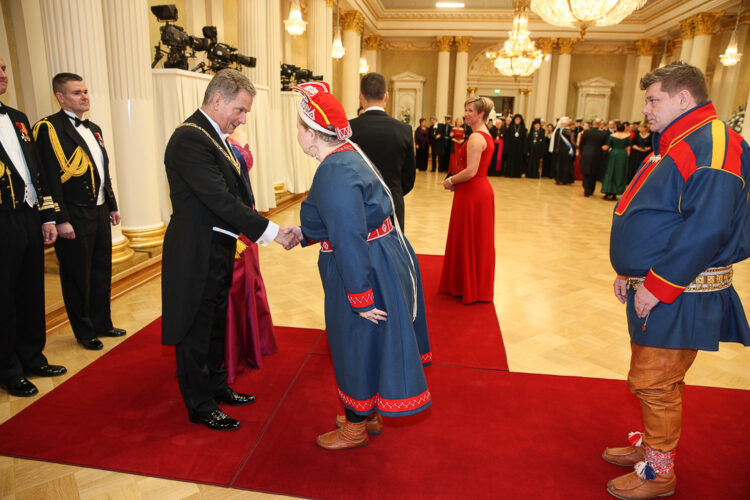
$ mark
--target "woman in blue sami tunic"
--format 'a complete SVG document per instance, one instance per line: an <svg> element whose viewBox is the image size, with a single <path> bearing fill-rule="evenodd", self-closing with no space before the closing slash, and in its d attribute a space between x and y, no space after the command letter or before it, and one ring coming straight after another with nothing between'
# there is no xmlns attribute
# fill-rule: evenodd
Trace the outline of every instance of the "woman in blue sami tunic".
<svg viewBox="0 0 750 500"><path fill-rule="evenodd" d="M367 445L369 434L382 432L382 415L403 416L417 413L429 407L431 400L422 365L431 362L420 274L415 253L397 225L392 222L393 206L390 194L376 170L358 147L348 140L351 131L343 108L324 82L310 82L295 87L303 96L299 109L298 140L305 153L320 161L307 198L302 204L300 215L305 244L320 242L319 270L325 294L326 327L340 397L347 414L336 418L337 429L317 437L318 446L331 450L352 448Z"/></svg>

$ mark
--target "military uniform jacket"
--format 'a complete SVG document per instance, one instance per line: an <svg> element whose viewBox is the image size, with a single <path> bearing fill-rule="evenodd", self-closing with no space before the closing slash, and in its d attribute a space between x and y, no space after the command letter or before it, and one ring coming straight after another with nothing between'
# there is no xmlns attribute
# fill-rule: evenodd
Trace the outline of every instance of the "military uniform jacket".
<svg viewBox="0 0 750 500"><path fill-rule="evenodd" d="M180 342L194 321L209 272L210 253L212 238L232 238L213 229L243 234L254 242L262 236L269 222L253 209L254 200L248 186L241 176L238 163L206 117L198 110L174 131L166 148L165 163L173 212L165 235L162 266L162 342L168 346Z"/></svg>
<svg viewBox="0 0 750 500"><path fill-rule="evenodd" d="M42 222L55 221L55 211L52 198L48 190L48 182L44 171L40 167L36 149L30 134L31 127L25 114L13 108L3 106L11 120L29 170L30 179L37 194L37 204L39 208ZM22 167L14 165L4 149L0 143L0 210L7 211L14 210L24 203L25 183L17 169Z"/></svg>
<svg viewBox="0 0 750 500"><path fill-rule="evenodd" d="M717 118L713 105L709 102L682 114L660 134L654 134L653 143L654 152L647 157L615 207L611 233L610 258L615 271L622 276L645 276L645 287L660 300L646 319L637 318L633 305L633 290L629 289L627 313L631 337L636 344L654 347L718 350L718 341L732 341L750 345L750 330L740 301L733 287L707 292L685 292L686 287L707 268L727 266L745 259L750 255L750 210L748 184L750 177L750 146L738 135Z"/></svg>
<svg viewBox="0 0 750 500"><path fill-rule="evenodd" d="M96 207L100 185L104 182L105 202L110 212L117 211L117 204L111 184L111 180L108 168L109 159L103 140L101 128L91 121L88 126L99 143L103 153L103 168L105 179L101 179L86 142L76 130L69 116L61 109L58 113L51 115L36 123L33 132L40 158L49 180L53 199L59 207L57 223L69 222L70 218L67 208L70 204L85 207Z"/></svg>

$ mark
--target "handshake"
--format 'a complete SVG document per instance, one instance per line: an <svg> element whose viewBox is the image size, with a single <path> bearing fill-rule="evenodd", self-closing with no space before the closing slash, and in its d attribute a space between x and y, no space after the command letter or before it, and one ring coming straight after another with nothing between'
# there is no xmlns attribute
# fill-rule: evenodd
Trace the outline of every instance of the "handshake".
<svg viewBox="0 0 750 500"><path fill-rule="evenodd" d="M274 241L275 241L284 247L284 249L289 250L295 247L302 241L303 237L301 229L299 226L282 226L279 231Z"/></svg>

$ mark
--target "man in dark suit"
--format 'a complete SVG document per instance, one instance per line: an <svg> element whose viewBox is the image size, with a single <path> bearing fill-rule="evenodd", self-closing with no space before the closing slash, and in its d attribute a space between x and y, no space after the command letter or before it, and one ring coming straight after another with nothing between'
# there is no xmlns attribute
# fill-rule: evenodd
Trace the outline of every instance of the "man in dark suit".
<svg viewBox="0 0 750 500"><path fill-rule="evenodd" d="M103 346L99 336L118 337L125 335L125 330L114 327L111 320L110 300L111 292L111 261L112 255L111 226L121 223L108 169L109 161L101 130L97 125L82 117L90 108L88 90L81 76L71 73L60 73L53 78L52 84L55 95L61 107L60 111L41 120L34 127L34 137L42 164L48 178L53 198L59 209L56 219L59 238L55 243L55 249L60 265L60 275L64 304L76 339L85 349L100 350Z"/></svg>
<svg viewBox="0 0 750 500"><path fill-rule="evenodd" d="M602 148L607 142L609 135L606 131L601 129L602 120L598 118L593 121L592 127L587 130L583 131L580 141L580 152L581 156L580 163L583 180L584 196L588 197L592 195L595 189L597 180L604 155Z"/></svg>
<svg viewBox="0 0 750 500"><path fill-rule="evenodd" d="M450 157L453 151L453 143L450 134L453 127L452 124L452 117L447 115L444 118L443 128L444 126L444 135L443 137L444 143L443 151L440 159L438 171L445 172L449 171Z"/></svg>
<svg viewBox="0 0 750 500"><path fill-rule="evenodd" d="M202 424L213 430L232 430L240 427L240 423L220 410L217 404L240 405L254 403L255 397L233 391L226 383L226 372L223 367L226 318L237 238L239 233L264 246L275 240L289 249L301 240L300 228L281 228L260 215L252 208L254 203L249 184L241 175L238 162L227 139L237 126L244 124L256 91L251 82L238 71L226 69L216 74L207 87L202 106L175 130L166 148L165 163L173 211L165 236L163 251L162 294L162 344L175 346L178 380L191 422Z"/></svg>
<svg viewBox="0 0 750 500"><path fill-rule="evenodd" d="M372 72L363 76L360 85L360 101L365 110L359 117L350 120L352 131L351 140L360 146L380 172L393 197L395 215L402 229L404 229L404 196L412 190L416 178L415 150L411 126L388 116L384 108L388 100L386 81L382 74Z"/></svg>
<svg viewBox="0 0 750 500"><path fill-rule="evenodd" d="M64 366L49 365L42 351L46 342L44 291L43 243L52 244L58 236L54 222L55 212L53 202L46 188L46 179L39 167L36 150L29 134L30 124L25 114L0 103L0 238L2 242L0 246L0 386L14 396L29 397L38 393L38 389L25 376L58 376L67 372ZM6 92L8 85L5 62L0 56L0 96Z"/></svg>
<svg viewBox="0 0 750 500"><path fill-rule="evenodd" d="M442 156L445 145L443 138L445 129L444 124L438 123L437 118L433 116L431 119L431 123L429 136L431 151L432 162L431 171L436 171L438 167L438 159Z"/></svg>

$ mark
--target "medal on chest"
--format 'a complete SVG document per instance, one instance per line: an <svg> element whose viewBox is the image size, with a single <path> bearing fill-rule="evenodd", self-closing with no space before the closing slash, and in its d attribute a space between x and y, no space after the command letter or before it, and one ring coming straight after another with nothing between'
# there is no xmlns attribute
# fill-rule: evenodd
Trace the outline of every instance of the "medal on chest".
<svg viewBox="0 0 750 500"><path fill-rule="evenodd" d="M98 132L95 132L93 133L99 144L102 149L104 149L104 145L103 140L101 136Z"/></svg>
<svg viewBox="0 0 750 500"><path fill-rule="evenodd" d="M30 141L27 130L24 123L20 122L15 122L15 125L19 132L19 133L21 140L28 143Z"/></svg>

